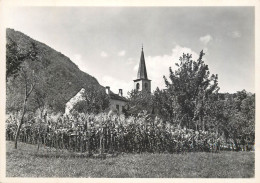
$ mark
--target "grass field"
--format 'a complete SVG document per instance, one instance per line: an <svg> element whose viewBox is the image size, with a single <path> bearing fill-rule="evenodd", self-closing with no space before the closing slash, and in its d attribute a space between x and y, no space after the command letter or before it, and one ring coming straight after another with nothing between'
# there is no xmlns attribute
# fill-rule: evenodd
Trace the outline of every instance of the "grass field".
<svg viewBox="0 0 260 183"><path fill-rule="evenodd" d="M93 177L114 178L118 177L123 178L129 177L160 178L177 178L181 177L186 178L216 178L214 177L222 178L247 178L254 177L255 173L254 163L255 161L255 152L232 152L210 153L202 153L170 154L152 154L148 153L142 154L121 154L116 157L109 157L105 159L91 158L69 153L70 152L55 152L57 151L48 152L42 146L37 153L37 146L22 143L18 143L18 148L16 151L13 147L13 142L6 142L6 164L6 176L9 177Z"/></svg>

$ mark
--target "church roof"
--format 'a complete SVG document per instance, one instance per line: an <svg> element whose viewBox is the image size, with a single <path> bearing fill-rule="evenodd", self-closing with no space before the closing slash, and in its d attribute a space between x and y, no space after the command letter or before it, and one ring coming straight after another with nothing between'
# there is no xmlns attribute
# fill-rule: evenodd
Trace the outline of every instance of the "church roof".
<svg viewBox="0 0 260 183"><path fill-rule="evenodd" d="M143 48L142 46L141 56L139 66L137 77L137 79L148 79L147 74L146 66L145 64L145 60L144 55Z"/></svg>

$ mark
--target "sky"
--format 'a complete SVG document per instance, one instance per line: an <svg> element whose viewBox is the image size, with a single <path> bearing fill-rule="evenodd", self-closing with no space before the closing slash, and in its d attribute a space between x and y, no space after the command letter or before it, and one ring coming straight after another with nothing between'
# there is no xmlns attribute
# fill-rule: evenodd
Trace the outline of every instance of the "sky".
<svg viewBox="0 0 260 183"><path fill-rule="evenodd" d="M206 54L203 59L209 67L211 74L218 74L220 91L233 93L245 89L250 92L255 92L255 42L254 7L248 7L20 7L12 8L6 10L7 19L6 26L22 32L32 38L44 43L67 56L83 71L95 77L102 86L109 86L116 94L121 87L125 96L134 86L133 80L137 78L137 72L141 54L141 48L143 44L148 77L151 81L152 90L165 88L163 76L169 77L169 67L176 69L175 65L183 53L191 53L193 59L197 60L199 52L203 49Z"/></svg>

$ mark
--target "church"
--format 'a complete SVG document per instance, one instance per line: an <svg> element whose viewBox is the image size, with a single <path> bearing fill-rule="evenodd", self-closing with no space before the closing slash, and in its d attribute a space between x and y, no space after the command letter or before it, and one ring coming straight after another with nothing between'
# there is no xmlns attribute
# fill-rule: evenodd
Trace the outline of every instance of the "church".
<svg viewBox="0 0 260 183"><path fill-rule="evenodd" d="M141 54L138 71L137 76L138 77L134 80L134 87L133 89L140 92L145 91L151 93L151 81L152 80L148 79L146 66L145 61L144 52L142 46ZM106 86L106 93L109 97L110 101L110 110L115 111L119 112L117 113L122 113L128 101L123 95L123 90L121 89L120 88L118 94L116 94L111 91L109 86ZM82 100L84 100L82 96L86 89L82 88L79 92L66 103L65 112L68 115L73 108L76 103Z"/></svg>
<svg viewBox="0 0 260 183"><path fill-rule="evenodd" d="M134 81L134 87L133 89L140 92L145 91L151 93L151 80L148 79L146 66L145 61L144 52L142 47L140 60L139 65L138 74L137 72L137 77ZM125 97L123 97L122 89L119 89L119 93L118 94L114 94L114 93L110 91L110 87L108 85L106 88L106 93L109 95L110 99L110 109L118 111L121 114L128 101L127 100Z"/></svg>
<svg viewBox="0 0 260 183"><path fill-rule="evenodd" d="M134 89L138 91L146 91L150 93L151 93L151 80L149 80L147 76L147 72L146 67L144 54L143 47L142 48L140 61L139 63L139 67L137 75L137 79L134 80Z"/></svg>

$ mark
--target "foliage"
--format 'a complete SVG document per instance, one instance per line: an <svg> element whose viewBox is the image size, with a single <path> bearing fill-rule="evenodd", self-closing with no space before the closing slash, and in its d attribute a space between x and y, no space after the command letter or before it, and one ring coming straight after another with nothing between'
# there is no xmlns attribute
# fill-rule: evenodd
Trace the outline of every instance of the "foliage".
<svg viewBox="0 0 260 183"><path fill-rule="evenodd" d="M104 112L109 106L109 98L107 94L106 95L105 90L97 89L93 87L88 87L85 91L83 95L83 98L84 100L78 102L73 108L76 111L80 113L93 113L98 114L96 113Z"/></svg>
<svg viewBox="0 0 260 183"><path fill-rule="evenodd" d="M255 99L254 95L250 95L244 91L241 91L245 94L243 98L240 97L241 92L237 92L237 97L229 97L225 102L223 107L223 111L224 117L222 121L222 129L225 133L226 137L231 138L233 139L236 146L240 143L245 144L249 142L254 143L255 141Z"/></svg>
<svg viewBox="0 0 260 183"><path fill-rule="evenodd" d="M37 49L35 43L31 43L31 45L28 50L24 49L24 50L18 47L17 43L12 40L12 38L7 35L6 52L6 79L9 77L16 77L21 68L21 64L26 60L30 59L32 60L36 59L37 51Z"/></svg>
<svg viewBox="0 0 260 183"><path fill-rule="evenodd" d="M174 115L172 110L172 108L176 108L176 104L177 102L178 111L180 114L177 120L181 121L181 126L185 126L189 128L196 129L200 129L205 130L205 123L204 118L205 114L204 109L205 102L212 93L216 93L219 89L218 84L218 76L213 74L211 76L207 65L204 63L203 58L204 54L202 50L197 61L192 60L192 55L188 54L183 54L183 56L179 58L180 63L176 63L177 69L174 73L171 68L169 69L170 73L169 77L170 81L164 76L165 83L167 88L166 92L171 100L167 100L169 108L168 108L170 115ZM173 104L175 106L169 106Z"/></svg>
<svg viewBox="0 0 260 183"><path fill-rule="evenodd" d="M153 105L154 113L165 121L169 122L174 126L178 128L184 128L207 131L211 133L215 133L219 136L224 136L226 140L230 140L234 143L236 150L240 149L239 144L254 144L255 132L255 95L248 93L244 90L238 92L234 94L222 94L218 93L218 75L210 75L208 67L202 59L204 54L202 50L197 61L191 60L191 55L185 53L180 59L180 63L176 64L178 68L174 73L170 67L170 73L169 80L165 77L164 77L167 89L163 90L157 88L154 93L150 98L151 102L150 107Z"/></svg>
<svg viewBox="0 0 260 183"><path fill-rule="evenodd" d="M110 115L103 113L98 115L79 113L76 112L69 116L61 116L57 118L48 118L47 121L38 117L36 118L27 118L28 122L23 125L21 129L21 133L19 137L20 141L33 144L42 144L47 147L58 149L65 149L78 152L99 153L130 152L134 152L138 153L143 152L160 152L177 153L201 151L212 152L216 152L222 149L236 148L231 141L227 141L221 136L214 132L204 131L195 131L191 129L181 129L177 128L170 123L166 123L158 118L153 119L148 113L141 113L136 117L132 117L126 118L122 115ZM17 127L16 120L10 117L7 121L6 132L6 136L7 140L13 140L13 132Z"/></svg>
<svg viewBox="0 0 260 183"><path fill-rule="evenodd" d="M155 113L154 112L153 103L153 97L150 92L133 90L128 93L128 105L125 111L125 113L127 116L132 115L137 116L140 112L141 111L145 111L151 114Z"/></svg>
<svg viewBox="0 0 260 183"><path fill-rule="evenodd" d="M13 39L9 38L7 42L7 47L6 51L7 51L6 57L7 61L6 81L8 77L12 77L13 81L19 74L19 81L21 82L22 88L21 93L24 89L24 93L22 97L23 103L21 110L22 111L21 116L17 130L15 134L15 147L17 150L17 142L19 135L21 127L24 121L24 117L27 111L28 103L29 98L31 95L35 87L36 81L35 82L34 70L32 71L31 72L28 66L28 62L24 62L26 61L35 60L37 56L37 51L36 47L34 43L32 43L32 49L24 53L22 53L23 51L18 48L16 43L11 40Z"/></svg>
<svg viewBox="0 0 260 183"><path fill-rule="evenodd" d="M171 122L173 125L178 126L181 120L179 120L180 112L180 107L177 101L177 97L174 95L169 95L168 91L166 90L161 90L157 87L154 93L153 101L155 108L155 113L162 118L167 121Z"/></svg>

